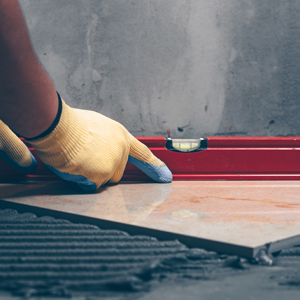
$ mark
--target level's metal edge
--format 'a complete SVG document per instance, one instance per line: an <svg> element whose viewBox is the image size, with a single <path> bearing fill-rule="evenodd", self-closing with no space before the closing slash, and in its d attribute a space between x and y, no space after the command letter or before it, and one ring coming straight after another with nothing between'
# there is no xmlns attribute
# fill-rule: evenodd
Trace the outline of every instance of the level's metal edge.
<svg viewBox="0 0 300 300"><path fill-rule="evenodd" d="M216 174L183 174L173 173L173 181L211 181L228 180L232 181L263 180L261 181L270 180L276 180L280 181L285 180L300 180L300 173L281 174L275 173L265 174L267 173L262 174L248 173L244 174L240 173ZM1 177L1 171L0 174L0 183L12 183L42 181L63 181L55 175L23 175L17 176L14 174L10 176ZM154 182L146 175L137 170L137 174L124 174L121 181L133 181Z"/></svg>

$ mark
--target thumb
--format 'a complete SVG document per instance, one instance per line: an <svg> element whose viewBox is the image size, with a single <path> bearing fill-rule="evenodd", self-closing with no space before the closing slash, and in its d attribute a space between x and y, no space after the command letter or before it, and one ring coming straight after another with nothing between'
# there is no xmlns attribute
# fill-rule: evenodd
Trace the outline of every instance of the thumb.
<svg viewBox="0 0 300 300"><path fill-rule="evenodd" d="M128 161L134 165L156 182L167 183L172 182L172 173L164 163L155 156L153 154L149 149L149 148L140 142L132 136L131 141L129 154Z"/></svg>
<svg viewBox="0 0 300 300"><path fill-rule="evenodd" d="M25 173L30 173L34 172L37 166L37 163L35 159L32 154L27 147L10 129L5 123L0 120L0 156L12 167L18 171Z"/></svg>

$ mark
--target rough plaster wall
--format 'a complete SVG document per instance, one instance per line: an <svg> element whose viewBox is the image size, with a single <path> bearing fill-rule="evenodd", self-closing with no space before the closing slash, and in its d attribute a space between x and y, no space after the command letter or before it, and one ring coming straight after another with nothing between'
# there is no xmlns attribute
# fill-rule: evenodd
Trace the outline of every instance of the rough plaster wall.
<svg viewBox="0 0 300 300"><path fill-rule="evenodd" d="M231 15L231 22L235 26L231 26L230 44L232 53L228 63L226 78L227 85L223 115L219 130L216 135L251 135L255 136L300 135L300 124L299 120L300 106L300 14L300 1L294 0L281 1L277 0L240 0L235 3L235 7Z"/></svg>
<svg viewBox="0 0 300 300"><path fill-rule="evenodd" d="M300 93L298 72L300 65L299 59L300 49L299 44L300 23L299 18L300 2L296 0L281 1L277 0L141 0L137 1L119 0L20 0L29 28L36 52L62 96L72 106L98 111L120 122L136 136L165 135L169 127L172 137L198 137L209 135L300 135L297 113L300 109L297 98Z"/></svg>

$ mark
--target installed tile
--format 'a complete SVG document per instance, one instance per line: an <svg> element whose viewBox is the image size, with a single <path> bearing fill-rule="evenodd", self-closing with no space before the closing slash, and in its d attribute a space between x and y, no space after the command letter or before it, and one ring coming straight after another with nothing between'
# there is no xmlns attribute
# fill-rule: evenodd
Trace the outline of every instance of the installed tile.
<svg viewBox="0 0 300 300"><path fill-rule="evenodd" d="M23 204L65 212L153 229L240 246L254 248L265 244L300 235L300 183L296 181L176 181L171 184L141 183L123 183L104 187L94 194L82 194L77 190L62 182L45 182L22 184L0 184L0 199Z"/></svg>

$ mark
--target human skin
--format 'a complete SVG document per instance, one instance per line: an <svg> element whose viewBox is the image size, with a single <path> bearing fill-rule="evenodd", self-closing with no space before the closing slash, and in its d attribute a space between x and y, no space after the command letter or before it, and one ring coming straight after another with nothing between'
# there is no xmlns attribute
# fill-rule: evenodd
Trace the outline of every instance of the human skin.
<svg viewBox="0 0 300 300"><path fill-rule="evenodd" d="M33 49L25 20L18 1L16 0L0 0L0 119L8 125L13 131L22 136L28 138L35 137L47 130L51 125L55 118L58 110L58 101L56 91L51 80L41 65Z"/></svg>

